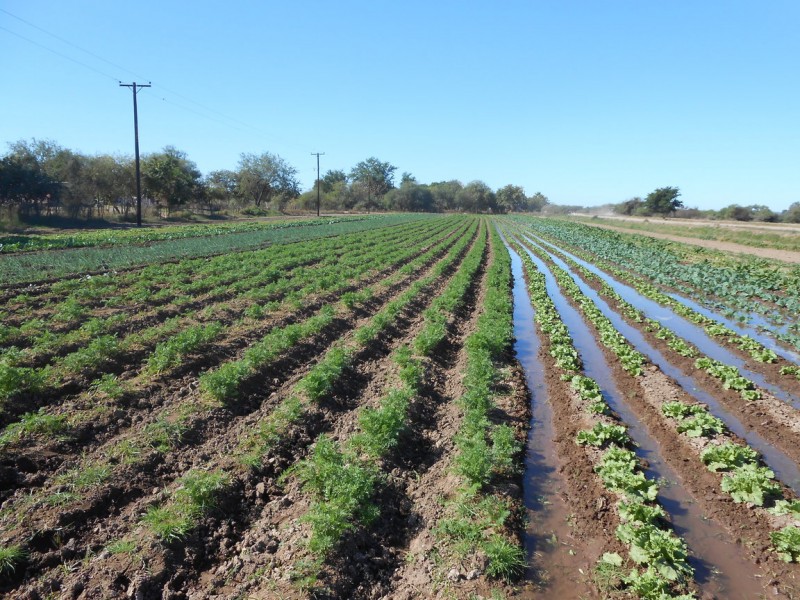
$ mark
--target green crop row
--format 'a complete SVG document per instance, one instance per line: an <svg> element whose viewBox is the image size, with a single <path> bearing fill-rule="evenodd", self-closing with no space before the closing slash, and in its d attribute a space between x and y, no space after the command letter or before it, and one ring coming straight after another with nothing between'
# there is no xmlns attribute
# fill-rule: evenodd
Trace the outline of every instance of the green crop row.
<svg viewBox="0 0 800 600"><path fill-rule="evenodd" d="M436 527L439 537L453 547L457 555L482 554L486 559L486 575L510 580L519 575L525 566L525 556L518 540L503 532L508 528L507 521L513 513L513 507L507 498L493 492L491 484L496 478L513 476L518 470L517 458L521 445L509 425L493 423L490 417L498 384L503 378L502 372L513 336L510 257L494 226L491 230L492 262L487 273L486 293L481 314L477 319L476 330L465 341L467 363L463 381L466 391L459 401L464 413L461 427L455 438L456 455L453 461L454 472L462 478L462 483L445 505L445 516Z"/></svg>
<svg viewBox="0 0 800 600"><path fill-rule="evenodd" d="M562 379L569 380L586 412L595 422L594 427L578 432L576 443L606 450L594 467L605 488L619 496L620 502L615 506L621 522L616 531L617 538L628 546L629 560L638 566L626 574L623 570L624 559L616 553L605 553L597 565L597 570L605 580L615 582L640 598L649 599L678 598L687 599L695 596L685 591L694 571L688 563L688 552L685 542L667 527L664 510L656 503L658 484L644 475L640 462L630 449L631 441L624 425L614 420L596 382L582 374L576 350L576 360L563 369ZM531 301L538 321L540 311L547 313L548 330L540 329L549 339L549 331L559 330L551 324L561 320L546 291L544 275L540 273L520 243L509 236L509 242L521 257L527 278ZM563 336L557 336L556 343L563 347L567 342Z"/></svg>
<svg viewBox="0 0 800 600"><path fill-rule="evenodd" d="M747 313L760 313L779 327L786 322L791 322L800 307L800 268L787 273L764 261L739 259L681 245L671 244L644 236L621 234L563 221L518 219L519 223L536 231L536 235L568 245L574 253L634 285L640 293L674 309L678 313L706 327L709 334L723 339L749 353L757 360L764 362L775 362L774 354L757 341L747 336L740 336L717 321L701 314L660 291L657 286L665 285L702 299L711 294ZM796 345L800 339L788 332L781 332L775 329L771 334ZM718 301L708 299L705 303L714 311L720 306ZM678 246L683 254L676 254ZM687 261L689 255L695 258Z"/></svg>

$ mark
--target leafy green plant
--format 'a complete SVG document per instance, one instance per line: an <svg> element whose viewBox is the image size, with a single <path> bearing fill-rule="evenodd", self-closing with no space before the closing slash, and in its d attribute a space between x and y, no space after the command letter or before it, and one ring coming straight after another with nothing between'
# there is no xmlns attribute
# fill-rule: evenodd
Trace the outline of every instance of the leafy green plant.
<svg viewBox="0 0 800 600"><path fill-rule="evenodd" d="M693 570L687 561L688 557L688 551L685 543L671 532L663 530L650 523L636 523L632 522L619 525L617 529L617 537L624 543L629 545L630 558L637 564L645 564L652 568L662 577L669 581L680 581L692 576Z"/></svg>
<svg viewBox="0 0 800 600"><path fill-rule="evenodd" d="M779 530L770 534L772 542L782 561L789 562L798 562L800 559L800 529L794 526L787 526Z"/></svg>
<svg viewBox="0 0 800 600"><path fill-rule="evenodd" d="M13 423L6 428L0 436L0 447L20 440L29 436L39 435L49 437L55 436L64 431L67 426L66 416L49 414L44 412L44 407L37 412L24 414L17 423Z"/></svg>
<svg viewBox="0 0 800 600"><path fill-rule="evenodd" d="M758 458L758 453L750 447L740 445L727 442L720 445L711 445L705 448L701 454L701 459L710 471L728 471L749 464L754 464Z"/></svg>
<svg viewBox="0 0 800 600"><path fill-rule="evenodd" d="M687 436L694 437L708 436L711 434L721 434L724 430L724 425L721 420L706 412L699 412L693 416L685 419L677 425L677 431L680 433L686 433Z"/></svg>
<svg viewBox="0 0 800 600"><path fill-rule="evenodd" d="M591 430L585 430L579 431L576 438L576 442L580 445L590 445L598 447L603 447L611 443L619 445L625 445L631 441L624 426L597 422Z"/></svg>
<svg viewBox="0 0 800 600"><path fill-rule="evenodd" d="M768 509L769 513L779 516L788 514L792 515L795 519L800 519L800 500L795 499L789 501L781 499L776 501L773 508Z"/></svg>
<svg viewBox="0 0 800 600"><path fill-rule="evenodd" d="M774 481L774 472L765 467L760 467L754 464L746 464L736 468L730 473L724 476L721 483L722 490L730 494L733 500L738 503L751 503L762 507L766 499L771 497L780 496L781 492L781 486Z"/></svg>

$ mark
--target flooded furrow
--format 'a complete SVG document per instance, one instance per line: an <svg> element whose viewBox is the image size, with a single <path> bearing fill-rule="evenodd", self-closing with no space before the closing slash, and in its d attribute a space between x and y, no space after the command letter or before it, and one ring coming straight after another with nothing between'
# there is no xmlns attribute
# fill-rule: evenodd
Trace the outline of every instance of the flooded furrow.
<svg viewBox="0 0 800 600"><path fill-rule="evenodd" d="M665 374L674 379L684 391L698 401L708 405L711 412L723 421L728 429L743 439L763 456L765 462L784 483L800 496L800 468L792 459L778 449L754 430L743 424L740 420L721 405L713 395L702 390L694 378L677 368L658 350L651 345L637 328L628 324L619 313L614 310L562 260L545 249L548 255L557 265L566 271L581 290L592 301L634 348L643 354Z"/></svg>
<svg viewBox="0 0 800 600"><path fill-rule="evenodd" d="M576 546L569 523L570 510L560 492L567 489L567 483L559 471L560 461L556 449L552 410L549 403L544 366L539 357L541 344L535 329L534 314L525 283L521 258L509 247L512 264L514 309L513 315L516 357L522 367L531 399L531 418L526 450L525 471L523 481L524 501L528 520L525 538L525 547L528 563L526 579L533 581L546 597L571 597L576 593L575 575L585 560L580 553L571 549Z"/></svg>
<svg viewBox="0 0 800 600"><path fill-rule="evenodd" d="M552 273L545 263L533 253L526 249L532 261L545 276L547 290L571 336L583 362L585 374L597 382L607 403L628 426L628 433L637 446L636 453L647 465L647 476L663 482L659 491L659 499L670 516L675 530L687 543L691 552L689 562L695 570L695 579L705 592L720 598L757 598L764 591L755 577L756 566L742 558L731 535L721 526L707 518L685 488L679 475L662 457L658 444L651 436L644 425L626 403L603 353L588 325L562 293Z"/></svg>
<svg viewBox="0 0 800 600"><path fill-rule="evenodd" d="M778 328L768 326L769 324L760 317L750 321L755 326L748 326L726 316L713 311L697 302L680 294L667 292L667 295L691 308L697 312L705 316L716 320L740 335L746 335L754 339L783 358L791 362L800 363L800 352L787 348L767 333L766 335L759 327L761 326L768 331L774 331L780 334L790 333L791 324L786 324Z"/></svg>
<svg viewBox="0 0 800 600"><path fill-rule="evenodd" d="M748 378L757 386L767 391L777 398L800 410L800 399L766 380L763 375L753 372L748 368L745 360L717 343L700 327L671 310L644 296L627 284L622 283L592 264L536 236L525 235L526 239L547 251L547 248L555 248L601 278L625 300L640 310L648 317L663 323L678 335L694 345L703 354L713 359L736 367L744 377ZM567 268L558 257L554 257L562 268ZM778 353L773 340L769 347ZM713 313L708 315L718 320L718 315ZM763 343L762 339L756 340Z"/></svg>

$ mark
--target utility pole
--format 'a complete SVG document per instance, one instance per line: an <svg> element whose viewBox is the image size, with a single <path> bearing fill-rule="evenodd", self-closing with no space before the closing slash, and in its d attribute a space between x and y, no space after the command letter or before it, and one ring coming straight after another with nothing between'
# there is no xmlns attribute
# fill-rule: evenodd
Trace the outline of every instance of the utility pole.
<svg viewBox="0 0 800 600"><path fill-rule="evenodd" d="M120 87L128 87L132 89L133 95L134 119L135 141L135 164L136 180L137 202L137 226L141 227L142 223L141 218L141 185L140 166L138 126L137 94L140 88L151 87L151 83L145 84L138 84L134 82L131 84L125 84L119 82Z"/></svg>
<svg viewBox="0 0 800 600"><path fill-rule="evenodd" d="M320 217L320 166L319 157L326 153L311 153L311 155L315 155L317 159L317 216Z"/></svg>

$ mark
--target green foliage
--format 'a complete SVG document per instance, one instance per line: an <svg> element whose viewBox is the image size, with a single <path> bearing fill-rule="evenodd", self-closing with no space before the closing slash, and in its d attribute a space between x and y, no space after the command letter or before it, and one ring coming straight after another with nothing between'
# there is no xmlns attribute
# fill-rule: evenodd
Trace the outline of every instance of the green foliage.
<svg viewBox="0 0 800 600"><path fill-rule="evenodd" d="M378 508L369 501L379 474L375 467L339 450L331 439L323 435L317 440L311 455L287 472L287 476L293 475L300 481L303 491L312 495L315 500L304 519L311 524L312 530L309 547L312 552L323 555L329 552L344 532L355 527L353 520L368 523L378 515Z"/></svg>
<svg viewBox="0 0 800 600"><path fill-rule="evenodd" d="M362 432L354 437L352 443L354 447L374 457L380 457L396 445L400 432L405 428L406 412L410 401L413 396L413 392L407 389L398 390L394 389L383 400L380 407L376 409L366 408L359 413L359 426Z"/></svg>
<svg viewBox="0 0 800 600"><path fill-rule="evenodd" d="M488 558L488 564L486 568L486 573L489 577L500 578L510 581L523 572L526 565L524 550L519 546L498 535L493 535L482 547Z"/></svg>
<svg viewBox="0 0 800 600"><path fill-rule="evenodd" d="M0 576L7 576L16 571L16 568L22 564L26 558L26 553L18 546L9 546L5 547L0 547Z"/></svg>
<svg viewBox="0 0 800 600"><path fill-rule="evenodd" d="M182 331L168 340L158 344L148 359L146 370L150 373L160 373L179 365L181 360L186 356L212 341L223 331L222 323L215 322L204 325L198 325Z"/></svg>
<svg viewBox="0 0 800 600"><path fill-rule="evenodd" d="M776 501L774 507L769 509L768 512L777 516L780 516L788 514L796 519L800 519L800 500L795 499L789 501L781 499Z"/></svg>
<svg viewBox="0 0 800 600"><path fill-rule="evenodd" d="M639 469L638 460L633 452L620 447L612 447L604 454L602 459L595 469L607 489L625 494L630 499L636 501L655 501L658 491L658 484L653 480L649 480Z"/></svg>
<svg viewBox="0 0 800 600"><path fill-rule="evenodd" d="M15 349L5 351L0 360L0 401L5 400L19 393L26 392L34 392L40 389L45 384L48 374L46 370L27 367L17 366L17 362L21 359L21 353Z"/></svg>
<svg viewBox="0 0 800 600"><path fill-rule="evenodd" d="M758 453L750 447L726 442L720 445L711 445L705 448L701 454L701 459L710 471L728 471L749 464L755 464L758 459Z"/></svg>
<svg viewBox="0 0 800 600"><path fill-rule="evenodd" d="M766 499L781 495L781 486L774 481L774 472L765 467L760 467L754 464L746 464L735 469L730 473L724 476L721 483L722 490L729 493L734 501L738 503L750 503L763 507Z"/></svg>
<svg viewBox="0 0 800 600"><path fill-rule="evenodd" d="M786 562L798 562L800 559L800 529L794 526L787 526L779 530L770 534L772 542L781 559Z"/></svg>
<svg viewBox="0 0 800 600"><path fill-rule="evenodd" d="M209 511L215 506L218 495L229 483L230 479L227 474L217 471L204 471L192 469L177 481L179 486L172 496L172 501L164 506L153 506L147 511L142 520L160 540L167 542L171 542L183 539L196 524L201 516Z"/></svg>
<svg viewBox="0 0 800 600"><path fill-rule="evenodd" d="M668 215L672 213L683 206L682 201L678 200L680 193L679 188L675 187L659 188L650 193L645 199L645 208L651 214L664 215Z"/></svg>
<svg viewBox="0 0 800 600"><path fill-rule="evenodd" d="M66 416L46 414L43 407L37 413L26 413L21 417L19 422L9 425L0 436L0 447L20 440L26 437L37 435L48 437L54 436L64 431L67 426Z"/></svg>
<svg viewBox="0 0 800 600"><path fill-rule="evenodd" d="M619 525L617 529L617 537L624 543L629 544L629 556L635 563L648 565L659 575L669 581L681 581L692 576L693 570L687 561L688 557L688 551L685 543L671 532L660 529L651 523L632 522Z"/></svg>
<svg viewBox="0 0 800 600"><path fill-rule="evenodd" d="M663 414L673 419L682 420L688 417L703 413L705 410L700 404L691 405L678 401L671 401L663 403L662 408Z"/></svg>
<svg viewBox="0 0 800 600"><path fill-rule="evenodd" d="M695 437L708 436L712 434L721 434L724 430L724 425L722 421L706 412L700 412L691 417L685 419L677 425L677 432L684 433L690 437Z"/></svg>
<svg viewBox="0 0 800 600"><path fill-rule="evenodd" d="M585 430L579 431L576 438L576 442L580 445L590 445L598 447L604 447L612 443L618 445L625 445L629 443L630 439L624 426L597 422L591 430Z"/></svg>
<svg viewBox="0 0 800 600"><path fill-rule="evenodd" d="M62 363L63 367L66 371L74 374L78 374L85 370L95 370L100 368L104 365L119 352L120 348L119 340L114 335L103 335L92 340L87 346L68 355L64 358Z"/></svg>

